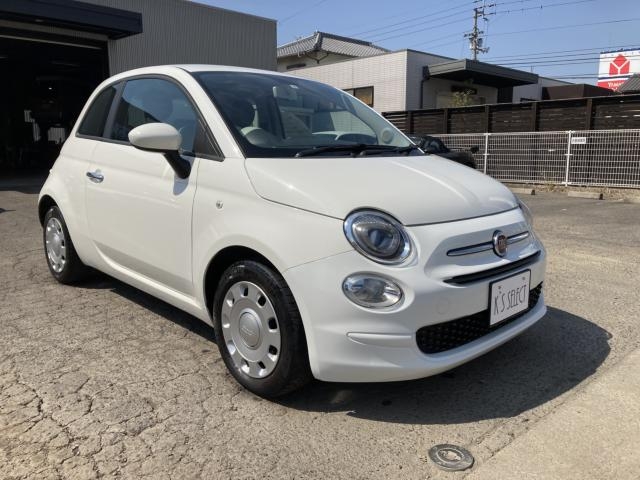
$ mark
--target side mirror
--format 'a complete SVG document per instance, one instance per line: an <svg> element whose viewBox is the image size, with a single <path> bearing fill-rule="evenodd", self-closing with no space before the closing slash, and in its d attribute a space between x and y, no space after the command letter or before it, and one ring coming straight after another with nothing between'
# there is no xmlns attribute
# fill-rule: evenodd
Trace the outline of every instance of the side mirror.
<svg viewBox="0 0 640 480"><path fill-rule="evenodd" d="M190 174L191 164L180 156L179 151L182 140L181 134L171 125L164 123L147 123L139 126L131 130L128 135L130 143L135 147L141 150L163 153L166 159L179 178L187 178Z"/></svg>
<svg viewBox="0 0 640 480"><path fill-rule="evenodd" d="M475 154L479 152L479 147L477 146L472 146L469 151L473 154Z"/></svg>

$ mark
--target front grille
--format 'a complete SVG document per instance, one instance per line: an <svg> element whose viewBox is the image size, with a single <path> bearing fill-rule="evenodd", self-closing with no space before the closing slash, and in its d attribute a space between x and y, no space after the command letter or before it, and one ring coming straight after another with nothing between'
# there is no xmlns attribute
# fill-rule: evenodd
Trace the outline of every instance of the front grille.
<svg viewBox="0 0 640 480"><path fill-rule="evenodd" d="M489 326L490 318L489 309L475 314L450 321L420 328L416 333L416 339L418 347L423 353L432 354L449 350L471 342L516 320L534 308L538 302L542 291L543 284L541 283L530 291L528 308L514 317L493 326Z"/></svg>
<svg viewBox="0 0 640 480"><path fill-rule="evenodd" d="M503 265L486 270L469 274L460 275L444 280L446 283L462 285L490 278L500 274L507 273L516 270L534 263L539 259L541 252L539 251L519 260Z"/></svg>

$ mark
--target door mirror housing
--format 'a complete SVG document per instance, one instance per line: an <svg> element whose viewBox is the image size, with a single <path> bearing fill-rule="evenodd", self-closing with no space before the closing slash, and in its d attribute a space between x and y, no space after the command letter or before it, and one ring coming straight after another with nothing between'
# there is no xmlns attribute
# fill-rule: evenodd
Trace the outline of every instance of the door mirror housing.
<svg viewBox="0 0 640 480"><path fill-rule="evenodd" d="M190 175L191 164L180 156L179 151L182 141L182 137L179 131L171 125L164 123L147 123L139 126L131 130L128 135L130 143L135 147L141 150L163 153L166 159L179 178L186 178Z"/></svg>
<svg viewBox="0 0 640 480"><path fill-rule="evenodd" d="M181 134L171 125L164 123L148 123L139 126L131 130L128 135L129 140L134 147L144 150L161 152L178 151L182 141Z"/></svg>
<svg viewBox="0 0 640 480"><path fill-rule="evenodd" d="M469 151L473 154L475 154L479 152L479 147L477 146L472 146Z"/></svg>

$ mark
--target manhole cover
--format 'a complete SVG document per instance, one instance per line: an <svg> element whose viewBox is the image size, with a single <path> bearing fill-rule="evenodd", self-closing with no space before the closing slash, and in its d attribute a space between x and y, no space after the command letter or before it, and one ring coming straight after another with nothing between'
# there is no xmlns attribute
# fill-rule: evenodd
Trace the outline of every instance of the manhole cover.
<svg viewBox="0 0 640 480"><path fill-rule="evenodd" d="M441 469L447 471L461 471L469 468L474 464L474 459L469 451L459 446L448 444L440 444L431 448L428 453L430 459Z"/></svg>

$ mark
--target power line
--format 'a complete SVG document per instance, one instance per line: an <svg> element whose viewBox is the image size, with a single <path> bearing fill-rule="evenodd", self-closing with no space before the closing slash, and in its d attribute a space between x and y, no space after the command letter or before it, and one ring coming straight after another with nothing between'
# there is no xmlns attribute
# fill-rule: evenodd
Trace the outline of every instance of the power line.
<svg viewBox="0 0 640 480"><path fill-rule="evenodd" d="M518 60L543 60L551 58L569 58L591 56L595 54L599 54L603 51L613 51L622 50L636 47L640 50L639 44L630 44L628 45L607 45L603 46L577 49L558 50L539 52L531 52L522 54L491 57L486 57L485 60L495 63L508 62L514 62ZM410 47L418 47L429 44L430 49L440 46L446 46L458 43L457 41L431 45L431 43L443 38L447 38L457 36L461 36L467 32L462 31L436 39L429 40L415 44L410 45Z"/></svg>
<svg viewBox="0 0 640 480"><path fill-rule="evenodd" d="M349 32L344 35L351 36L356 36L373 31L382 30L395 25L403 23L403 22L399 22L392 24L379 24L375 26L370 29L364 31L354 32ZM440 13L444 13L457 8L462 8L464 5L460 5L457 7L453 7L449 8L439 11L435 12L431 12L427 15L419 17L415 17L413 14L411 19L403 21L406 22L410 22L414 21L418 19L429 17ZM387 18L388 20L405 16L405 14L410 12L415 15L415 9L411 9L413 10L405 11L399 15L395 15Z"/></svg>
<svg viewBox="0 0 640 480"><path fill-rule="evenodd" d="M486 60L496 61L501 60L535 59L554 58L591 55L595 53L600 53L604 50L610 51L614 51L637 47L637 45L620 45L612 46L595 47L569 50L561 50L542 52L538 52L492 57L487 57ZM573 53L575 52L588 52L586 53ZM556 54L562 54L560 55L554 55Z"/></svg>
<svg viewBox="0 0 640 480"><path fill-rule="evenodd" d="M600 60L600 57L593 57L589 58L583 58L572 60L573 59L559 60L550 60L546 61L544 60L527 62L529 61L507 62L495 62L501 65L523 65L527 66L542 65L546 65L551 66L559 64L567 65L586 64L591 64ZM640 55L628 55L627 58L640 58Z"/></svg>
<svg viewBox="0 0 640 480"><path fill-rule="evenodd" d="M496 11L495 14L500 14L517 13L534 10L541 10L545 8L550 8L562 6L578 4L592 2L597 0L576 0L572 1L558 3L546 4L547 5L542 4L538 6L522 8L520 9L506 10Z"/></svg>
<svg viewBox="0 0 640 480"><path fill-rule="evenodd" d="M450 13L455 10L461 10L470 4L466 3L453 7L435 12L422 16L400 22L395 22L384 27L380 27L358 32L352 35L356 35L372 32L380 32L378 33L371 33L366 39L377 42L408 36L428 30L432 30L451 25L465 22L462 19L449 22L441 23L435 26L427 25L439 22L443 19L448 18L461 16L464 12L458 11L454 13ZM574 4L596 1L597 0L573 0L565 2L546 4L534 8L551 8ZM493 6L503 6L513 4L523 4L534 0L511 0L504 2L496 2ZM407 25L409 23L414 23L426 17L431 17L427 22L417 23L414 25ZM441 13L448 13L450 14L440 17L433 18L433 16ZM416 27L419 23L421 28L406 31L406 28ZM404 25L405 27L388 29L398 25ZM398 31L404 32L393 35L387 35ZM494 33L491 35L502 35L506 33ZM505 13L509 11L503 11L500 13ZM556 28L566 28L564 27L553 27ZM422 45L428 42L421 42ZM471 3L477 3L477 0ZM488 15L494 13L486 13Z"/></svg>
<svg viewBox="0 0 640 480"><path fill-rule="evenodd" d="M572 0L558 3L544 4L534 7L527 7L517 10L505 10L495 11L487 13L485 9L495 7L496 3L488 5L483 1L482 6L474 7L474 18L473 28L471 32L464 36L470 40L470 48L473 53L473 59L476 61L479 53L487 53L490 48L483 46L484 37L482 35L484 32L478 28L478 19L481 18L487 23L487 31L488 29L488 20L487 15L506 14L518 11L522 12L534 9L541 9L591 2L596 0Z"/></svg>
<svg viewBox="0 0 640 480"><path fill-rule="evenodd" d="M279 25L297 16L302 13L306 12L317 7L322 4L326 2L328 0L321 0L310 6L303 9L299 10L292 14L278 21Z"/></svg>
<svg viewBox="0 0 640 480"><path fill-rule="evenodd" d="M492 36L501 35L505 35L526 33L559 29L574 28L588 26L592 26L618 23L638 21L640 18L633 18L629 19L621 19L608 21L588 23L576 24L565 25L525 30L506 32L493 33Z"/></svg>
<svg viewBox="0 0 640 480"><path fill-rule="evenodd" d="M434 48L440 46L450 45L459 43L460 41L464 39L463 35L468 32L463 31L461 32L457 32L449 35L443 36L438 37L437 39L433 39L422 42L415 44L410 45L410 47L417 47L423 45L429 44L435 41L453 37L459 37L458 40L441 44L430 45L430 48Z"/></svg>
<svg viewBox="0 0 640 480"><path fill-rule="evenodd" d="M462 37L457 40L450 42L439 44L432 45L428 48L436 48L457 44L461 44L459 43L464 42L466 43L465 39ZM438 53L433 55L437 55L438 57Z"/></svg>
<svg viewBox="0 0 640 480"><path fill-rule="evenodd" d="M373 39L379 36L383 36L393 32L405 30L407 28L415 27L419 25L423 26L428 24L437 23L441 20L454 17L460 17L464 16L466 18L466 12L457 12L451 14L440 17L434 18L426 22L419 22L418 24L407 27L406 26L400 27L366 37L368 39Z"/></svg>
<svg viewBox="0 0 640 480"><path fill-rule="evenodd" d="M474 3L474 0L457 6L448 8L417 17L402 21L377 27L362 31L348 34L352 36L357 36L373 32L384 31L388 29L388 28L415 22L421 23L420 20L427 18L431 18L430 22L438 19L433 19L434 15L438 15L442 13L448 13L454 10L465 9L470 5ZM409 25L405 28L410 28L417 25ZM389 32L381 32L381 34L391 33ZM375 33L369 36L377 36Z"/></svg>
<svg viewBox="0 0 640 480"><path fill-rule="evenodd" d="M461 23L463 20L459 22L450 22L433 27L422 28L399 35L377 39L375 37L401 30L427 24L436 23L443 19L465 15L464 11L449 14L445 16L434 18L433 17L442 13L448 13L457 10L465 9L470 5L478 3L478 0L474 0L460 5L441 10L400 22L359 32L347 34L351 36L356 36L371 32L381 32L379 33L373 33L365 38L376 42L393 38L409 35L423 31L436 29L454 23ZM507 5L517 3L522 3L534 1L535 0L512 0L510 1L497 3L496 5ZM417 22L415 25L406 25L406 27L389 30L389 27ZM431 18L426 22L419 22L425 18Z"/></svg>
<svg viewBox="0 0 640 480"><path fill-rule="evenodd" d="M401 37L414 34L414 33L418 33L427 30L434 30L450 25L466 22L466 18L461 20L458 20L444 23L434 27L427 27L412 31L404 33L383 38L376 40L377 42L390 39Z"/></svg>

